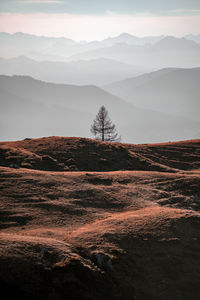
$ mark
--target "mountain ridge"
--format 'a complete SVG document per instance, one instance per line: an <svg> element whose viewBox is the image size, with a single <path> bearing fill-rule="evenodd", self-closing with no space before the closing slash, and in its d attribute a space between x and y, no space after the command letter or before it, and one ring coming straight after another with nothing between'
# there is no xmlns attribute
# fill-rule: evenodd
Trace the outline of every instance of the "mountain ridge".
<svg viewBox="0 0 200 300"><path fill-rule="evenodd" d="M186 139L193 137L199 130L199 122L193 121L188 119L167 114L139 108L115 96L96 86L79 86L50 83L39 81L29 77L17 76L11 77L0 75L0 91L4 91L4 98L1 99L1 122L2 126L1 139L12 139L29 137L38 137L52 135L69 135L75 136L90 137L89 133L90 126L100 106L105 105L113 122L116 124L118 132L126 142L153 142ZM36 103L40 105L35 108L34 113L26 106L18 105L17 97L25 99L33 104ZM10 100L10 92L14 95ZM17 105L17 112L14 110ZM26 124L25 128L22 124Z"/></svg>
<svg viewBox="0 0 200 300"><path fill-rule="evenodd" d="M200 80L200 67L195 68L169 68L160 70L146 74L137 77L131 78L102 87L111 93L116 94L120 97L139 107L170 113L173 114L187 116L194 119L199 120L199 117L197 113L199 104L198 95Z"/></svg>
<svg viewBox="0 0 200 300"><path fill-rule="evenodd" d="M48 81L58 83L72 84L79 85L83 85L92 84L101 86L101 85L110 83L114 81L123 79L130 76L135 76L144 73L147 69L129 65L112 59L100 58L95 59L88 61L83 60L77 61L62 62L50 61L37 61L24 55L7 59L0 58L0 66L1 74L10 76L15 75L27 75L44 81ZM94 68L96 71L94 74Z"/></svg>

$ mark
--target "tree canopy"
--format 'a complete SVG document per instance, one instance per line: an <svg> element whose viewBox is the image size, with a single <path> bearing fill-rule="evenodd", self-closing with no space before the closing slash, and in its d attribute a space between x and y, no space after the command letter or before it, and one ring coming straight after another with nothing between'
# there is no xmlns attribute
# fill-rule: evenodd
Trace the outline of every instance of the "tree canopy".
<svg viewBox="0 0 200 300"><path fill-rule="evenodd" d="M120 142L121 138L117 133L115 124L113 124L108 114L108 112L105 107L106 106L101 106L96 117L91 126L91 129L90 129L95 138L99 140L105 141L116 142Z"/></svg>

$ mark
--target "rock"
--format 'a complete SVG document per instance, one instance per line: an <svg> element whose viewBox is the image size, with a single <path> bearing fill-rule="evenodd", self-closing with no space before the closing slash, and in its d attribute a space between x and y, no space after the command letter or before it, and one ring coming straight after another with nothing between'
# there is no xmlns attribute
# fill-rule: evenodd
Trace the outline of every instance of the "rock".
<svg viewBox="0 0 200 300"><path fill-rule="evenodd" d="M77 167L75 165L71 165L67 168L69 168L69 171L79 171Z"/></svg>
<svg viewBox="0 0 200 300"><path fill-rule="evenodd" d="M42 161L47 163L56 164L57 162L57 160L48 155L43 155L42 157Z"/></svg>
<svg viewBox="0 0 200 300"><path fill-rule="evenodd" d="M199 199L198 195L192 195L190 199L193 201L197 202L200 201L200 197Z"/></svg>
<svg viewBox="0 0 200 300"><path fill-rule="evenodd" d="M94 256L96 257L96 262L99 268L101 268L103 270L110 271L114 271L114 269L112 263L112 262L109 256L103 253L98 253Z"/></svg>
<svg viewBox="0 0 200 300"><path fill-rule="evenodd" d="M188 206L188 210L192 210L194 209L190 206L189 208Z"/></svg>
<svg viewBox="0 0 200 300"><path fill-rule="evenodd" d="M12 163L8 166L11 168L19 169L19 165L15 164L16 163Z"/></svg>

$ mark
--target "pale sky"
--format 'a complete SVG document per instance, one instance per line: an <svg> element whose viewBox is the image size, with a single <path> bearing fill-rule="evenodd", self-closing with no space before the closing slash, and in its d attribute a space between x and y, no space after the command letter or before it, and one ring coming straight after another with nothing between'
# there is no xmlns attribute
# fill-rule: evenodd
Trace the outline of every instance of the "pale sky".
<svg viewBox="0 0 200 300"><path fill-rule="evenodd" d="M0 0L0 31L9 32L9 33L22 32L39 35L54 36L63 36L77 40L100 40L110 36L115 36L125 32L138 36L153 35L166 35L183 36L187 34L200 34L200 0L106 0Z"/></svg>

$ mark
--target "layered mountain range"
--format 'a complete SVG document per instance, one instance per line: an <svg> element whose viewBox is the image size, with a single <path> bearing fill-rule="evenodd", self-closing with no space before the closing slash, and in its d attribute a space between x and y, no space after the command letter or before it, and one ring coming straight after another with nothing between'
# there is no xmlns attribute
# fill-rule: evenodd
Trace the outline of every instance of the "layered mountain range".
<svg viewBox="0 0 200 300"><path fill-rule="evenodd" d="M200 62L200 48L198 36L189 36L182 38L177 38L169 36L148 37L140 38L124 33L117 37L109 38L102 41L84 42L76 42L66 38L59 38L41 37L18 33L12 35L7 33L0 33L0 84L1 126L0 139L5 140L52 135L90 137L90 126L100 106L105 105L108 110L109 114L124 142L135 143L143 143L198 138L199 134L200 122L198 114L199 110Z"/></svg>
<svg viewBox="0 0 200 300"><path fill-rule="evenodd" d="M170 36L146 37L140 38L124 33L117 37L109 38L102 41L84 42L75 42L66 38L57 38L41 37L18 33L11 35L7 33L0 33L0 74L9 75L28 75L38 79L57 83L76 84L88 84L103 85L127 78L137 76L152 71L167 67L188 68L199 67L200 63L200 46L198 42L198 36L187 36L187 38L177 38Z"/></svg>
<svg viewBox="0 0 200 300"><path fill-rule="evenodd" d="M199 100L200 68L185 69L181 68L168 68L153 72L136 77L113 83L103 87L109 92L139 107L147 109L151 109L175 115L181 115L195 120L199 120L200 101Z"/></svg>
<svg viewBox="0 0 200 300"><path fill-rule="evenodd" d="M105 105L109 112L109 114L124 142L140 143L164 141L193 138L193 136L199 132L200 123L197 119L186 116L174 115L163 112L138 107L96 86L81 86L57 84L42 82L26 76L0 76L1 110L1 140L18 139L29 137L36 137L52 135L90 137L90 126L97 113L100 106Z"/></svg>

